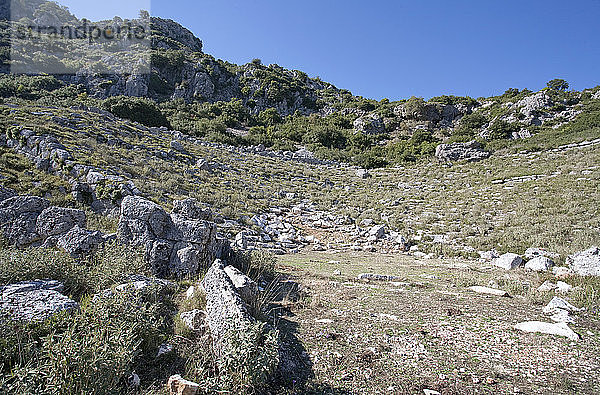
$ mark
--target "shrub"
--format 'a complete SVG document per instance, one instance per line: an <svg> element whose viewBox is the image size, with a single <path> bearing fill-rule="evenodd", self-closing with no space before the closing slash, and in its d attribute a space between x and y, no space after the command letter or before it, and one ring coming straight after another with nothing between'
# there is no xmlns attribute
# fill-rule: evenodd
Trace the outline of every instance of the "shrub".
<svg viewBox="0 0 600 395"><path fill-rule="evenodd" d="M148 99L144 98L121 96L107 98L102 104L102 107L116 116L138 122L147 126L154 127L163 126L170 127L169 122L154 102Z"/></svg>
<svg viewBox="0 0 600 395"><path fill-rule="evenodd" d="M507 139L511 137L514 132L518 132L520 128L519 124L515 123L509 123L505 121L501 120L496 120L491 124L489 129L490 133L490 139L494 140Z"/></svg>
<svg viewBox="0 0 600 395"><path fill-rule="evenodd" d="M569 87L569 83L563 79L553 79L547 83L547 87L552 90L559 91L566 91Z"/></svg>

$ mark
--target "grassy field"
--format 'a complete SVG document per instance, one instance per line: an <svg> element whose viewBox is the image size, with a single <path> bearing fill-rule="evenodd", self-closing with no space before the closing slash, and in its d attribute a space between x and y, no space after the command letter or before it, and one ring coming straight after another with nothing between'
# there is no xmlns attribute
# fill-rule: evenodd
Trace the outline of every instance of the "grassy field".
<svg viewBox="0 0 600 395"><path fill-rule="evenodd" d="M325 386L333 393L379 394L388 393L422 393L423 389L433 389L445 394L490 393L595 393L600 387L600 382L594 373L599 365L597 351L600 346L600 330L599 297L578 304L589 309L578 316L572 328L584 338L576 343L562 338L518 332L512 328L517 323L529 320L547 320L541 310L553 295L535 291L545 280L546 276L518 271L509 273L467 260L420 260L400 255L310 253L282 257L279 261L279 269L301 283L305 296L299 303L291 305L289 315L282 319L290 322L311 358L314 382ZM510 292L511 298L480 295L466 289L473 285L490 286L490 282ZM398 276L399 281L364 283L356 280L357 274L370 273ZM576 299L579 291L575 290L572 295ZM574 285L581 284L573 278Z"/></svg>

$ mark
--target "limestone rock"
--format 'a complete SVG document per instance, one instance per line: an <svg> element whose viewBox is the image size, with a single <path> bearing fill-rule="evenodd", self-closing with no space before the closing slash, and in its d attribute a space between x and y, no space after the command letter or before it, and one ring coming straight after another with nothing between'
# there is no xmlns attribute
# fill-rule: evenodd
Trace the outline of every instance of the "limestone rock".
<svg viewBox="0 0 600 395"><path fill-rule="evenodd" d="M60 235L67 232L77 226L81 228L86 228L86 216L84 211L68 208L54 207L50 207L41 212L41 214L37 217L36 226L37 232L41 235L47 237Z"/></svg>
<svg viewBox="0 0 600 395"><path fill-rule="evenodd" d="M525 265L525 269L538 272L544 272L550 270L554 266L554 262L550 259L546 257L542 256L538 256L528 261Z"/></svg>
<svg viewBox="0 0 600 395"><path fill-rule="evenodd" d="M487 287L479 286L473 286L468 289L470 290L477 293L498 296L503 297L507 297L510 295L505 291L501 290Z"/></svg>
<svg viewBox="0 0 600 395"><path fill-rule="evenodd" d="M480 143L476 141L470 141L472 142L464 143L440 144L436 149L436 157L441 161L456 161L465 160L469 162L479 161L487 158L490 156L490 152L485 151Z"/></svg>
<svg viewBox="0 0 600 395"><path fill-rule="evenodd" d="M555 323L557 324L535 321L530 321L517 324L514 328L525 332L534 333L540 333L561 336L565 337L571 340L576 341L580 339L580 336L568 327L567 323Z"/></svg>
<svg viewBox="0 0 600 395"><path fill-rule="evenodd" d="M582 276L600 276L600 248L596 247L593 247L585 251L577 253L568 257L567 260L567 265L572 268L575 273Z"/></svg>
<svg viewBox="0 0 600 395"><path fill-rule="evenodd" d="M37 219L41 212L48 208L51 204L45 199L32 196L14 196L0 202L0 230L4 237L9 243L20 247L29 245L42 239L36 230Z"/></svg>
<svg viewBox="0 0 600 395"><path fill-rule="evenodd" d="M224 269L237 291L240 296L248 305L252 305L256 300L258 296L258 287L256 283L251 279L236 268L232 266L227 266Z"/></svg>
<svg viewBox="0 0 600 395"><path fill-rule="evenodd" d="M68 232L62 235L58 240L57 246L63 249L73 257L81 257L89 255L95 251L104 241L102 233L98 231L95 232L83 229L76 225Z"/></svg>
<svg viewBox="0 0 600 395"><path fill-rule="evenodd" d="M217 354L221 354L225 346L225 338L230 331L234 331L244 327L245 323L253 321L252 317L248 313L247 306L238 294L230 278L224 270L224 266L221 260L216 260L209 269L205 277L202 282L202 286L206 294L206 320L216 347Z"/></svg>
<svg viewBox="0 0 600 395"><path fill-rule="evenodd" d="M384 237L386 233L386 229L385 226L381 225L376 225L372 227L371 227L369 231L369 236L371 236L378 240Z"/></svg>
<svg viewBox="0 0 600 395"><path fill-rule="evenodd" d="M25 322L36 321L42 321L59 312L78 309L79 305L74 301L60 293L63 289L63 285L57 281L49 280L37 280L8 285L0 288L0 320L4 319L8 319Z"/></svg>
<svg viewBox="0 0 600 395"><path fill-rule="evenodd" d="M190 274L196 274L200 268L209 266L212 261L226 252L229 246L226 240L217 238L217 231L215 223L204 220L212 217L211 212L193 199L174 202L174 211L169 215L159 205L137 196L127 196L122 201L118 235L120 242L143 246L146 250L146 258L155 273L160 276L167 276L171 275L180 277Z"/></svg>
<svg viewBox="0 0 600 395"><path fill-rule="evenodd" d="M565 300L558 297L554 297L549 303L549 304L542 309L545 314L554 314L560 310L564 310L568 312L577 312L582 310L574 306Z"/></svg>
<svg viewBox="0 0 600 395"><path fill-rule="evenodd" d="M168 391L170 395L196 395L200 389L199 385L190 381L184 379L179 375L174 375L169 378L167 386Z"/></svg>
<svg viewBox="0 0 600 395"><path fill-rule="evenodd" d="M518 255L513 253L507 253L493 260L493 265L497 266L506 270L512 270L517 268L521 266L524 260Z"/></svg>
<svg viewBox="0 0 600 395"><path fill-rule="evenodd" d="M385 125L382 119L378 116L374 114L370 114L365 116L357 118L353 124L354 130L367 134L380 134L385 132Z"/></svg>

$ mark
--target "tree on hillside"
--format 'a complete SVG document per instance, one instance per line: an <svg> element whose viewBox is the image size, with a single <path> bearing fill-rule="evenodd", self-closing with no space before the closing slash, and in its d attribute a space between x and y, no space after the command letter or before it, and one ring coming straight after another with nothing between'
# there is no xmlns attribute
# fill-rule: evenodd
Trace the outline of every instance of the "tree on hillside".
<svg viewBox="0 0 600 395"><path fill-rule="evenodd" d="M569 87L569 83L563 79L553 79L547 83L547 87L553 90L558 91L566 91Z"/></svg>

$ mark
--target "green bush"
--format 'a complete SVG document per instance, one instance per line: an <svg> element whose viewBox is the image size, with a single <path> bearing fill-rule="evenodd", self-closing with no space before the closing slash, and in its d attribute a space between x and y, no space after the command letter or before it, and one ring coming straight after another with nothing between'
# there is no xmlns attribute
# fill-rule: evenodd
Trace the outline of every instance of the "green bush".
<svg viewBox="0 0 600 395"><path fill-rule="evenodd" d="M102 107L116 116L138 122L147 126L156 127L163 126L170 127L170 124L159 108L156 103L151 100L144 98L121 96L107 98L102 104Z"/></svg>
<svg viewBox="0 0 600 395"><path fill-rule="evenodd" d="M520 131L520 125L517 123L509 123L505 121L501 120L496 120L491 124L489 128L490 134L490 139L495 140L507 139L511 137L513 133Z"/></svg>

